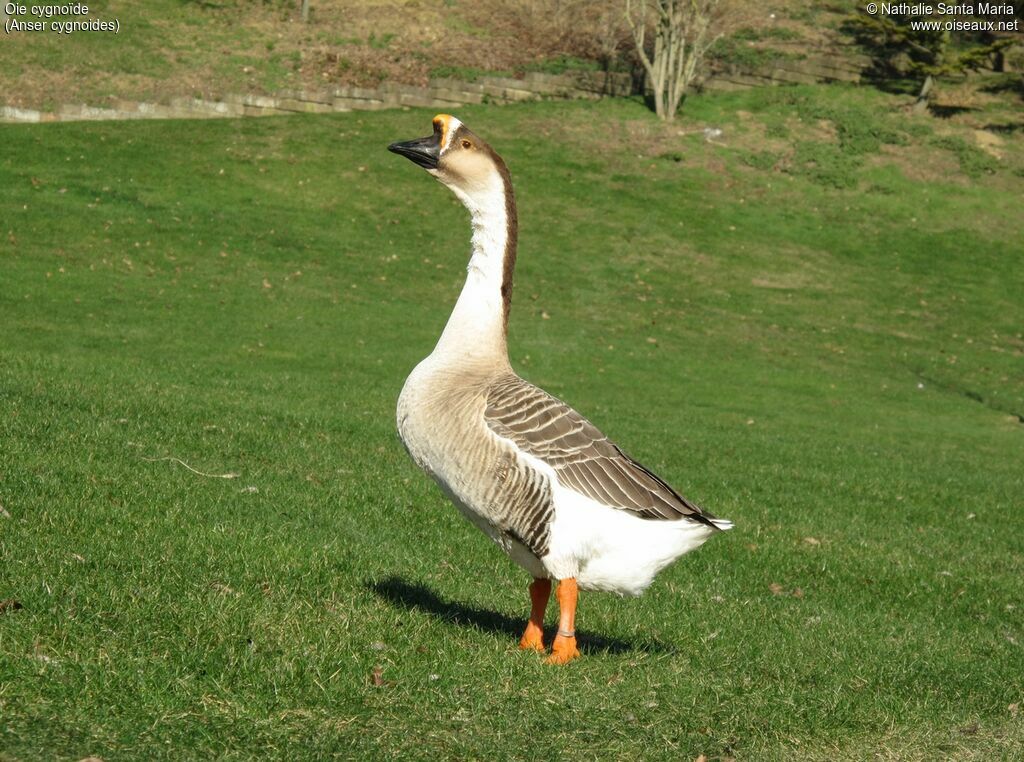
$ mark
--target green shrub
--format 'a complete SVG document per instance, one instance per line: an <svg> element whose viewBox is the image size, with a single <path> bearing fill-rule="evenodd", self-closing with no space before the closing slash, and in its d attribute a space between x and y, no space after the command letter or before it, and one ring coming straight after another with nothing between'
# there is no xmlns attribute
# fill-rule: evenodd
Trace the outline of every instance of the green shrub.
<svg viewBox="0 0 1024 762"><path fill-rule="evenodd" d="M775 26L756 29L748 27L742 28L735 32L732 36L733 40L748 41L756 41L773 39L783 41L789 41L802 39L800 33L785 27L773 27Z"/></svg>
<svg viewBox="0 0 1024 762"><path fill-rule="evenodd" d="M988 154L957 136L936 136L929 141L930 145L952 152L958 160L962 172L969 177L976 179L984 174L993 174L998 168L998 162Z"/></svg>
<svg viewBox="0 0 1024 762"><path fill-rule="evenodd" d="M381 50L386 49L396 35L393 33L384 33L378 37L375 33L371 33L367 41L367 43L371 48Z"/></svg>
<svg viewBox="0 0 1024 762"><path fill-rule="evenodd" d="M742 162L748 166L762 170L771 170L776 164L778 160L778 155L771 151L756 152L752 151L743 153L740 158Z"/></svg>
<svg viewBox="0 0 1024 762"><path fill-rule="evenodd" d="M886 123L885 116L874 110L858 104L848 103L841 104L816 101L805 96L796 100L795 105L800 118L807 121L827 120L835 126L839 140L840 149L845 153L856 156L878 152L882 144L906 145L907 139L905 134Z"/></svg>
<svg viewBox="0 0 1024 762"><path fill-rule="evenodd" d="M746 69L756 69L764 67L785 57L782 52L753 47L741 40L732 37L720 39L713 44L708 52L708 59L719 63Z"/></svg>
<svg viewBox="0 0 1024 762"><path fill-rule="evenodd" d="M449 78L469 82L473 82L484 76L502 76L509 77L514 75L509 71L491 71L481 68L445 65L436 67L432 68L429 72L429 77L440 78Z"/></svg>
<svg viewBox="0 0 1024 762"><path fill-rule="evenodd" d="M933 128L928 124L922 121L911 121L902 126L907 135L914 138L923 138L933 134Z"/></svg>
<svg viewBox="0 0 1024 762"><path fill-rule="evenodd" d="M563 55L555 58L547 59L529 64L524 67L524 71L540 72L550 74L559 74L569 71L596 71L601 67L597 61L578 58L573 56Z"/></svg>
<svg viewBox="0 0 1024 762"><path fill-rule="evenodd" d="M805 141L796 144L792 162L786 171L826 187L849 188L856 185L858 169L862 166L864 157L878 153L883 145L905 145L910 141L905 129L897 128L888 114L849 98L841 102L831 99L823 99L818 95L795 89L778 89L767 104L766 108L791 107L801 121L812 124L823 120L834 126L837 142ZM777 122L768 126L767 134L772 137L785 137L789 132L783 123Z"/></svg>
<svg viewBox="0 0 1024 762"><path fill-rule="evenodd" d="M796 145L791 165L788 170L789 174L806 178L819 185L841 189L854 187L857 182L856 173L864 161L862 156L844 151L840 146L832 144L813 141L805 141Z"/></svg>

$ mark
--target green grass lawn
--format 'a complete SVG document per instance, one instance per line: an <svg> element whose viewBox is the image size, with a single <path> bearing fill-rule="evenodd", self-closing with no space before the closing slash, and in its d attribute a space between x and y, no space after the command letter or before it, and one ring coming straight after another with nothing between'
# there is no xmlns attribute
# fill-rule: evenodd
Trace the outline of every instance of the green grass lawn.
<svg viewBox="0 0 1024 762"><path fill-rule="evenodd" d="M890 98L864 90L805 88L690 99L687 120L667 129L632 100L467 108L458 114L509 160L520 201L521 246L510 338L513 364L525 376L578 407L628 451L736 528L667 569L640 600L582 593L578 622L584 659L558 669L515 647L528 608L527 577L463 519L406 457L394 431L394 403L407 373L432 348L460 287L468 248L468 218L451 194L384 146L428 133L430 114L421 110L235 121L87 123L0 127L0 609L0 759L311 758L852 759L1018 758L1024 754L1024 322L1021 142L977 173L938 127L893 113ZM725 130L716 144L686 128L707 123Z"/></svg>

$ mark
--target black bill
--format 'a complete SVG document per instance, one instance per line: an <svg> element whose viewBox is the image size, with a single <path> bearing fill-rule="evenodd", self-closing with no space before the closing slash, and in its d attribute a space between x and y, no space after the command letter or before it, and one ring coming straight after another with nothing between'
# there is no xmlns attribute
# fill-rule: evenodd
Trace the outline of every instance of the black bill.
<svg viewBox="0 0 1024 762"><path fill-rule="evenodd" d="M395 153L406 157L418 165L427 169L437 169L441 147L441 130L435 127L434 135L410 141L394 143L388 146L388 150Z"/></svg>

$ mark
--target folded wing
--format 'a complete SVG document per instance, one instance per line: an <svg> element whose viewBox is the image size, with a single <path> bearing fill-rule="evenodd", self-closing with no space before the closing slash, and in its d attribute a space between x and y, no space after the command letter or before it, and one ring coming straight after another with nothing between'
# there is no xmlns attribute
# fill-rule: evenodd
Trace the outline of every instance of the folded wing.
<svg viewBox="0 0 1024 762"><path fill-rule="evenodd" d="M510 373L497 380L488 390L485 413L486 424L498 435L512 441L524 452L545 462L553 468L560 484L605 505L630 512L646 519L676 520L685 518L715 527L712 516L674 490L660 478L627 455L573 408L535 386Z"/></svg>

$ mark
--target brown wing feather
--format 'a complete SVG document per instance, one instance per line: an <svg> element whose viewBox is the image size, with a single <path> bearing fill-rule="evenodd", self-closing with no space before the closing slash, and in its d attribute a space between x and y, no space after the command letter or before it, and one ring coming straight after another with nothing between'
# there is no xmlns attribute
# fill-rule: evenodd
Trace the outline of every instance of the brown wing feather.
<svg viewBox="0 0 1024 762"><path fill-rule="evenodd" d="M712 516L674 490L660 478L627 455L586 419L565 403L513 374L507 374L491 385L487 393L485 420L495 433L514 442L523 451L549 464L562 485L604 504L634 513L643 518L676 520L685 517L710 525Z"/></svg>

